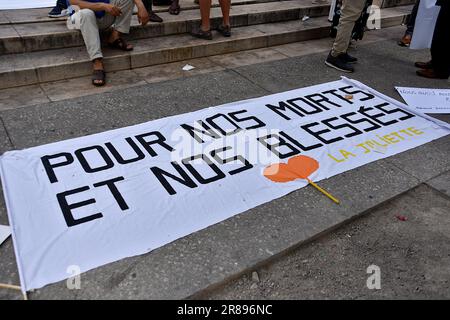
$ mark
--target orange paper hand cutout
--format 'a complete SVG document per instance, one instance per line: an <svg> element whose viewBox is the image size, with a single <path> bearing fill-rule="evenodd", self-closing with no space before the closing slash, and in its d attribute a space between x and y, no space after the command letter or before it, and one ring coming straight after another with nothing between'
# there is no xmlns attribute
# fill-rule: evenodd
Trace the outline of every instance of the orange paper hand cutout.
<svg viewBox="0 0 450 320"><path fill-rule="evenodd" d="M311 157L301 155L290 158L287 163L279 163L271 165L265 168L264 173L263 171L264 176L272 181L281 183L293 181L297 179L305 179L312 185L336 203L339 204L339 201L330 194L320 187L309 178L309 176L319 169L319 162Z"/></svg>
<svg viewBox="0 0 450 320"><path fill-rule="evenodd" d="M295 172L294 172L289 169L289 165L284 163L278 163L269 166L265 168L264 172L264 176L269 179L275 182L288 182L296 180L298 177Z"/></svg>
<svg viewBox="0 0 450 320"><path fill-rule="evenodd" d="M288 182L293 181L297 179L302 179L309 180L309 176L316 171L319 167L319 163L314 159L310 157L301 155L302 156L296 156L289 159L287 164L283 163L279 163L268 166L264 171L264 176L269 179L275 182Z"/></svg>
<svg viewBox="0 0 450 320"><path fill-rule="evenodd" d="M318 161L310 157L301 155L300 156L296 156L289 159L288 161L288 165L291 171L292 170L296 174L298 178L309 180L309 176L319 169L319 165Z"/></svg>

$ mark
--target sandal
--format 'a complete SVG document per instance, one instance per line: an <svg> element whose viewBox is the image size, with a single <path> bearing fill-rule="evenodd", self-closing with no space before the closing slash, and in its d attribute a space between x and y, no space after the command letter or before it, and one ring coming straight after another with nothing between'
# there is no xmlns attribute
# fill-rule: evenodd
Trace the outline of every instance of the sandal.
<svg viewBox="0 0 450 320"><path fill-rule="evenodd" d="M200 28L197 29L192 31L191 34L193 36L197 38L209 40L211 40L213 39L211 31L204 31Z"/></svg>
<svg viewBox="0 0 450 320"><path fill-rule="evenodd" d="M106 79L106 75L105 71L100 69L101 70L95 70L93 71L92 80L92 84L97 87L104 86L106 82L105 79Z"/></svg>
<svg viewBox="0 0 450 320"><path fill-rule="evenodd" d="M171 5L169 8L169 13L172 15L179 15L181 10L181 7L178 5L174 7Z"/></svg>
<svg viewBox="0 0 450 320"><path fill-rule="evenodd" d="M114 48L112 49L117 49L125 51L129 51L133 50L133 47L127 43L124 39L119 37L111 43L108 43L109 47Z"/></svg>
<svg viewBox="0 0 450 320"><path fill-rule="evenodd" d="M231 35L231 27L228 25L229 26L219 25L217 29L217 31L225 37L230 37Z"/></svg>

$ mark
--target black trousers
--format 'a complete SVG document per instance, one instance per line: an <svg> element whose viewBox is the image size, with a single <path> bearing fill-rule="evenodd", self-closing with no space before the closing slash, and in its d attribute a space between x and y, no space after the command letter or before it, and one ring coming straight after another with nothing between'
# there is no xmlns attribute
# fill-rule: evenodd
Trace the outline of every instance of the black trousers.
<svg viewBox="0 0 450 320"><path fill-rule="evenodd" d="M142 0L143 3L145 7L148 12L152 11L152 0Z"/></svg>
<svg viewBox="0 0 450 320"><path fill-rule="evenodd" d="M437 21L433 37L431 48L431 52L433 68L436 73L443 76L448 78L450 74L450 4L442 4L440 12Z"/></svg>
<svg viewBox="0 0 450 320"><path fill-rule="evenodd" d="M172 0L143 0L144 5L148 11L152 11L152 3L158 6L170 5L172 4Z"/></svg>
<svg viewBox="0 0 450 320"><path fill-rule="evenodd" d="M409 17L407 24L406 23L407 27L406 34L408 34L412 36L414 30L415 22L417 16L418 8L420 1L418 0L416 0L415 4Z"/></svg>

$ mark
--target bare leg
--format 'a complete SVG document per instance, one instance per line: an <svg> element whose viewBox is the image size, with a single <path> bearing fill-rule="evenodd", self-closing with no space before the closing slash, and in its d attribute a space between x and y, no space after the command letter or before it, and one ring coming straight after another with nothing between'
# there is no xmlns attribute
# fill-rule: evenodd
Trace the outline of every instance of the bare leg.
<svg viewBox="0 0 450 320"><path fill-rule="evenodd" d="M102 58L98 58L93 60L93 66L94 70L103 70L103 62Z"/></svg>
<svg viewBox="0 0 450 320"><path fill-rule="evenodd" d="M210 29L210 14L211 4L211 0L199 0L200 9L201 19L201 29L204 31L209 31Z"/></svg>
<svg viewBox="0 0 450 320"><path fill-rule="evenodd" d="M230 26L230 14L231 0L219 0L219 2L221 9L223 17L223 26Z"/></svg>
<svg viewBox="0 0 450 320"><path fill-rule="evenodd" d="M112 28L110 36L108 42L111 43L113 42L120 37L120 34L116 29Z"/></svg>

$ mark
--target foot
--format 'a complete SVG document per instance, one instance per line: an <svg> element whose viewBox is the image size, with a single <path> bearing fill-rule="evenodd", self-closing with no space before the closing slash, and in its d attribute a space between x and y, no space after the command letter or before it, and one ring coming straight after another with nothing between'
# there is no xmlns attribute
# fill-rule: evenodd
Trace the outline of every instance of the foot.
<svg viewBox="0 0 450 320"><path fill-rule="evenodd" d="M343 54L341 54L335 57L332 56L330 52L325 62L326 65L330 67L334 68L340 71L350 73L354 72L354 68L344 59Z"/></svg>
<svg viewBox="0 0 450 320"><path fill-rule="evenodd" d="M350 64L355 63L359 60L357 58L352 56L347 53L343 53L342 55L341 53L341 58L345 61Z"/></svg>
<svg viewBox="0 0 450 320"><path fill-rule="evenodd" d="M176 1L174 0L170 6L169 9L169 13L172 15L178 15L180 13L181 9L179 3L179 1Z"/></svg>
<svg viewBox="0 0 450 320"><path fill-rule="evenodd" d="M110 47L114 49L118 49L124 51L131 51L133 50L133 46L132 45L127 43L123 38L119 37L112 41L108 41L109 48Z"/></svg>
<svg viewBox="0 0 450 320"><path fill-rule="evenodd" d="M191 33L191 35L197 38L208 40L212 40L212 34L210 30L209 31L205 31L200 28L196 29L198 30L193 30Z"/></svg>
<svg viewBox="0 0 450 320"><path fill-rule="evenodd" d="M409 47L410 45L412 36L408 34L405 34L401 40L399 42L398 40L398 45L404 47Z"/></svg>
<svg viewBox="0 0 450 320"><path fill-rule="evenodd" d="M217 29L217 31L225 37L230 37L231 35L231 28L228 24L228 26L220 25Z"/></svg>
<svg viewBox="0 0 450 320"><path fill-rule="evenodd" d="M416 73L419 76L432 79L448 79L449 77L449 75L444 75L436 73L433 69L423 69L421 70L417 70Z"/></svg>
<svg viewBox="0 0 450 320"><path fill-rule="evenodd" d="M415 62L415 67L422 69L431 69L433 68L432 63L432 61L427 61L429 62Z"/></svg>
<svg viewBox="0 0 450 320"><path fill-rule="evenodd" d="M93 69L92 84L96 86L101 86L105 85L106 81L105 80L105 75L104 68L103 64L102 59L95 59L93 62Z"/></svg>
<svg viewBox="0 0 450 320"><path fill-rule="evenodd" d="M159 23L163 22L163 19L156 14L155 12L151 11L149 13L149 20L153 22L157 22Z"/></svg>
<svg viewBox="0 0 450 320"><path fill-rule="evenodd" d="M52 18L56 18L68 16L69 15L69 11L66 9L68 8L58 1L56 4L56 6L48 13L48 17Z"/></svg>

